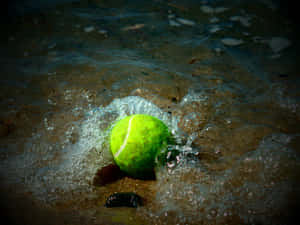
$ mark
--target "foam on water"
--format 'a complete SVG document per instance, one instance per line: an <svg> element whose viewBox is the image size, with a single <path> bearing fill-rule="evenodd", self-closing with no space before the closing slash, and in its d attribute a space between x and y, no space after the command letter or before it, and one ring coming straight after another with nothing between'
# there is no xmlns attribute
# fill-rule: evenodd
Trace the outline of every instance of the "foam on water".
<svg viewBox="0 0 300 225"><path fill-rule="evenodd" d="M234 162L232 166L220 172L212 172L207 170L204 165L198 163L194 163L187 157L181 159L175 168L169 168L165 171L161 170L158 179L159 192L156 199L162 206L162 210L157 214L161 215L175 211L182 222L186 223L223 224L227 221L233 221L237 214L242 223L277 224L281 224L288 217L286 207L291 204L290 193L297 193L297 187L295 183L295 177L299 176L298 172L300 167L300 159L296 152L288 146L291 140L297 136L278 133L269 136L263 139L257 149L244 155ZM274 217L281 214L281 218L275 222Z"/></svg>

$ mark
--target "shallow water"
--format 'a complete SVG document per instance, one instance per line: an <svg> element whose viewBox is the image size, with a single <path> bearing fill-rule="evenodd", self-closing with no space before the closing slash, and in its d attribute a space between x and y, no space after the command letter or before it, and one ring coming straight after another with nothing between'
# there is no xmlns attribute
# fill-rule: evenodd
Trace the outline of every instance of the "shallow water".
<svg viewBox="0 0 300 225"><path fill-rule="evenodd" d="M9 22L4 24L1 37L0 148L0 170L3 213L15 224L289 224L296 215L299 204L299 179L300 173L299 143L300 137L299 76L297 68L298 35L291 17L287 18L283 7L278 2L266 1L159 1L115 1L107 2L95 0L70 2L57 5L43 4L27 7L17 6L18 16L9 17ZM137 113L150 114L165 122L176 139L177 145L170 146L181 153L165 166L156 168L156 180L140 180L127 177L101 187L94 186L92 181L98 169L113 162L108 141L111 126L118 118ZM134 192L144 197L145 205L136 209L126 208L104 208L106 197L115 192Z"/></svg>

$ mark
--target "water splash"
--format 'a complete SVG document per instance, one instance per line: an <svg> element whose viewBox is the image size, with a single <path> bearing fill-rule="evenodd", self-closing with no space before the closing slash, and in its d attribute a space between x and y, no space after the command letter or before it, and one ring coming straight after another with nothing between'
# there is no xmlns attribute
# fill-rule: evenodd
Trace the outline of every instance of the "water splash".
<svg viewBox="0 0 300 225"><path fill-rule="evenodd" d="M4 177L9 176L10 183L19 183L21 179L29 192L31 192L39 199L46 202L54 202L63 198L68 198L70 193L75 196L81 192L87 193L93 191L92 180L97 170L106 165L113 162L112 155L110 154L108 141L111 128L116 121L128 115L137 114L147 114L161 119L175 134L178 130L178 118L172 117L152 103L140 97L134 96L131 96L115 100L105 107L98 107L86 112L85 118L78 123L74 123L55 144L48 142L45 137L49 131L53 136L54 124L49 125L47 118L44 119L45 133L36 134L27 142L24 153L9 159L1 165L1 173ZM74 131L78 132L78 137L75 142L69 141ZM3 173L8 169L10 173Z"/></svg>

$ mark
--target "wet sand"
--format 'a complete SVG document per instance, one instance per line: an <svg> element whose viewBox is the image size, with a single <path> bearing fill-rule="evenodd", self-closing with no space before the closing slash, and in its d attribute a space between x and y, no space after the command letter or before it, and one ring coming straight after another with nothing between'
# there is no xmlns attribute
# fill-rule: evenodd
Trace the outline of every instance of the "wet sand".
<svg viewBox="0 0 300 225"><path fill-rule="evenodd" d="M3 34L0 39L1 52L0 109L0 156L1 208L2 218L8 217L13 224L291 224L299 206L299 180L300 176L299 143L300 138L299 77L297 58L299 33L293 20L285 15L286 11L267 1L254 1L250 3L235 1L114 1L108 2L96 1L67 3L20 15L3 24ZM166 123L176 140L174 147L180 152L179 156L167 165L156 168L156 180L142 180L126 177L100 187L92 184L97 170L113 162L108 142L111 126L118 118L137 113L153 115ZM105 208L104 204L107 197L116 192L135 192L144 198L145 205L136 209L128 208Z"/></svg>

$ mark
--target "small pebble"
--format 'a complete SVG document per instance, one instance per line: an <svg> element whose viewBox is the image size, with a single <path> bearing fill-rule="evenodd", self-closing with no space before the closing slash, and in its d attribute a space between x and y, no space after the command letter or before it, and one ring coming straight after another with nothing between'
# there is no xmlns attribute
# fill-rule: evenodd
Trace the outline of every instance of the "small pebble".
<svg viewBox="0 0 300 225"><path fill-rule="evenodd" d="M215 13L222 13L228 10L230 8L222 7L218 7L216 8L215 9Z"/></svg>
<svg viewBox="0 0 300 225"><path fill-rule="evenodd" d="M219 22L219 19L217 17L214 17L210 18L209 22L211 23L215 23Z"/></svg>
<svg viewBox="0 0 300 225"><path fill-rule="evenodd" d="M195 22L187 19L181 18L177 18L177 21L182 24L185 25L192 26L196 24Z"/></svg>
<svg viewBox="0 0 300 225"><path fill-rule="evenodd" d="M222 49L220 48L215 48L214 51L215 51L217 56L220 56L222 52Z"/></svg>
<svg viewBox="0 0 300 225"><path fill-rule="evenodd" d="M255 37L252 37L253 42L262 43L266 43L266 42L262 37L258 36L253 36Z"/></svg>
<svg viewBox="0 0 300 225"><path fill-rule="evenodd" d="M174 27L178 27L182 25L181 24L173 20L169 20L169 25Z"/></svg>
<svg viewBox="0 0 300 225"><path fill-rule="evenodd" d="M169 14L168 17L168 19L172 19L176 17L175 16L174 14Z"/></svg>
<svg viewBox="0 0 300 225"><path fill-rule="evenodd" d="M121 29L123 31L128 31L137 30L142 28L145 27L145 24L136 24L134 25L126 26Z"/></svg>
<svg viewBox="0 0 300 225"><path fill-rule="evenodd" d="M214 8L210 6L206 5L201 6L200 8L202 12L210 14L215 13L222 13L228 10L229 10L229 8L223 7L218 7Z"/></svg>
<svg viewBox="0 0 300 225"><path fill-rule="evenodd" d="M200 7L201 11L205 13L214 13L214 8L211 7L206 5L204 5Z"/></svg>
<svg viewBox="0 0 300 225"><path fill-rule="evenodd" d="M281 57L282 56L278 53L271 55L272 60L273 59L277 59Z"/></svg>
<svg viewBox="0 0 300 225"><path fill-rule="evenodd" d="M56 47L56 43L52 43L54 44L50 44L48 47L48 49L52 49Z"/></svg>
<svg viewBox="0 0 300 225"><path fill-rule="evenodd" d="M221 40L224 45L231 46L236 46L244 43L244 41L239 39L229 38L225 38L221 39Z"/></svg>
<svg viewBox="0 0 300 225"><path fill-rule="evenodd" d="M283 50L290 46L291 44L291 43L288 39L281 37L273 37L268 43L270 47L274 53L278 53Z"/></svg>
<svg viewBox="0 0 300 225"><path fill-rule="evenodd" d="M252 24L250 22L251 18L249 17L237 16L234 16L230 17L230 20L233 21L237 21L243 26L248 27Z"/></svg>
<svg viewBox="0 0 300 225"><path fill-rule="evenodd" d="M134 193L130 192L125 192L121 193L117 193L113 194L108 197L104 206L109 208L114 207L131 207L136 208L143 205L143 198L138 195Z"/></svg>
<svg viewBox="0 0 300 225"><path fill-rule="evenodd" d="M103 34L107 34L108 32L106 30L100 29L102 30L98 30L98 33Z"/></svg>
<svg viewBox="0 0 300 225"><path fill-rule="evenodd" d="M220 27L216 25L217 26L212 26L209 30L210 33L215 33L221 30L221 28Z"/></svg>
<svg viewBox="0 0 300 225"><path fill-rule="evenodd" d="M86 27L84 28L84 32L88 32L87 33L94 31L96 29L92 26L88 26L90 27Z"/></svg>

